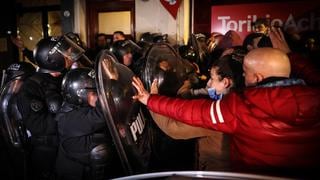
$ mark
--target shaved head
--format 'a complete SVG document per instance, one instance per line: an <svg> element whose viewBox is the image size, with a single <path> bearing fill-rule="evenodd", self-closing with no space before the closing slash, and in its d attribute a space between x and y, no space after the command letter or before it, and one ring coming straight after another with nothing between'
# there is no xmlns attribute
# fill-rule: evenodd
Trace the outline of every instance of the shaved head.
<svg viewBox="0 0 320 180"><path fill-rule="evenodd" d="M245 74L246 83L247 86L254 85L258 82L259 82L269 77L289 77L290 75L290 71L291 71L289 59L287 55L283 52L280 50L273 48L258 48L251 51L245 56L243 66ZM247 76L253 76L251 77L246 77Z"/></svg>

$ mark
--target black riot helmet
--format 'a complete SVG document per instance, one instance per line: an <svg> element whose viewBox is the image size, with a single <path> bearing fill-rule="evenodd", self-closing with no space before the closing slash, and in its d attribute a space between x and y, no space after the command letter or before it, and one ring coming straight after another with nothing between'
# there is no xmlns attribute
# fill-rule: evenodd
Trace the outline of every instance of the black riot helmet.
<svg viewBox="0 0 320 180"><path fill-rule="evenodd" d="M34 53L34 57L36 62L39 67L39 71L46 73L57 72L62 72L65 68L69 68L70 67L66 67L66 61L76 61L81 57L84 52L84 49L79 46L74 42L68 36L64 35L65 36L57 37L50 37L42 39L37 43L35 48L33 52ZM67 64L71 64L73 63L69 63Z"/></svg>
<svg viewBox="0 0 320 180"><path fill-rule="evenodd" d="M25 62L18 62L10 65L6 70L4 75L2 84L4 84L12 80L17 79L24 79L27 77L32 75L36 70L36 69L32 64Z"/></svg>
<svg viewBox="0 0 320 180"><path fill-rule="evenodd" d="M142 43L150 44L150 46L153 42L153 36L150 32L146 32L142 34L140 38L139 42L144 42Z"/></svg>
<svg viewBox="0 0 320 180"><path fill-rule="evenodd" d="M88 104L88 102L87 95L89 91L96 91L95 76L95 72L93 69L89 68L78 68L76 69L72 69L69 71L67 73L64 77L62 83L62 94L64 98L65 101L71 104L78 105L84 105Z"/></svg>
<svg viewBox="0 0 320 180"><path fill-rule="evenodd" d="M198 64L204 61L207 54L207 50L206 37L204 34L200 33L196 34L191 34L190 38L189 39L188 45L192 47L195 53L197 58L196 63Z"/></svg>
<svg viewBox="0 0 320 180"><path fill-rule="evenodd" d="M145 49L148 49L152 44L157 43L169 43L168 38L168 34L154 33L146 32L142 34L138 43L138 45Z"/></svg>
<svg viewBox="0 0 320 180"><path fill-rule="evenodd" d="M168 38L168 34L164 34L154 33L153 36L153 42L156 43L169 43Z"/></svg>
<svg viewBox="0 0 320 180"><path fill-rule="evenodd" d="M36 62L39 67L39 71L40 70L44 72L60 72L64 70L65 66L65 60L63 55L56 51L54 52L51 50L54 48L58 41L59 37L49 37L47 38L41 39L36 45L36 46L33 52L34 53L34 57Z"/></svg>
<svg viewBox="0 0 320 180"><path fill-rule="evenodd" d="M110 48L110 52L112 52L120 63L123 63L123 56L128 53L131 53L132 51L130 45L130 41L128 40L121 40L114 42Z"/></svg>
<svg viewBox="0 0 320 180"><path fill-rule="evenodd" d="M184 45L178 48L178 50L179 54L182 58L187 60L193 63L194 62L196 62L197 58L196 52L195 51L193 47L192 46Z"/></svg>

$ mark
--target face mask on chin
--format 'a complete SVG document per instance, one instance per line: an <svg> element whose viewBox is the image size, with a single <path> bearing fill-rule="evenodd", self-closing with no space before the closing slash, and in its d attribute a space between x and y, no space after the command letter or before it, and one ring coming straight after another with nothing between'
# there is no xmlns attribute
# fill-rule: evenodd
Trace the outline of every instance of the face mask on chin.
<svg viewBox="0 0 320 180"><path fill-rule="evenodd" d="M217 94L216 90L214 89L216 88L208 88L208 93L210 98L216 101L216 100L220 100L222 98L222 94Z"/></svg>

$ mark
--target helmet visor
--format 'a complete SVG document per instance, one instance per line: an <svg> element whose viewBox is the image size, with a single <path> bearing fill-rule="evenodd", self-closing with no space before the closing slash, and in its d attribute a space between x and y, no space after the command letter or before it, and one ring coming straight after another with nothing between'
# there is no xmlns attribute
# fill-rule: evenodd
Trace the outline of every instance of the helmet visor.
<svg viewBox="0 0 320 180"><path fill-rule="evenodd" d="M55 51L51 53L53 53L56 51L57 51L66 57L72 60L73 61L77 61L84 53L86 51L74 42L68 37L64 35L65 36L62 36L53 48L52 50Z"/></svg>

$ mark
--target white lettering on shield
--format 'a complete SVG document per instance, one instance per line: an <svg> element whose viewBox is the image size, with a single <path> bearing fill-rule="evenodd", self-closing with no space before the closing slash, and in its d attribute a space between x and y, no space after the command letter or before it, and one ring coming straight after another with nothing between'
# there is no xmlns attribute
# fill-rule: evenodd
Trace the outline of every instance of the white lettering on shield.
<svg viewBox="0 0 320 180"><path fill-rule="evenodd" d="M136 137L139 135L141 135L144 129L145 125L145 120L142 116L142 112L138 113L137 119L130 125L130 129L133 137L133 140L136 142L138 138Z"/></svg>

